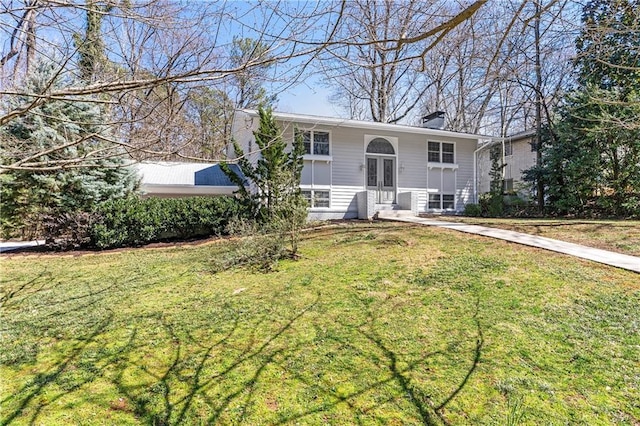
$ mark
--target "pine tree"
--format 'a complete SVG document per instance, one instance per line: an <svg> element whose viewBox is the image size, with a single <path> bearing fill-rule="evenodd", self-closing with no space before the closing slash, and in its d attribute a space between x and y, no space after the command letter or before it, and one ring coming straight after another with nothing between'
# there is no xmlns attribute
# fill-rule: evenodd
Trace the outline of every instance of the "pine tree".
<svg viewBox="0 0 640 426"><path fill-rule="evenodd" d="M109 154L102 157L100 149L104 145L99 136L107 136L100 107L88 99L72 100L51 100L40 105L0 129L2 144L2 164L12 164L19 159L29 158L29 153L51 152L33 159L43 166L39 171L10 169L0 175L2 186L2 209L0 217L2 232L5 236L35 237L41 235L43 218L47 216L58 216L68 212L91 211L95 205L108 199L127 196L137 185L136 174L126 167L124 158L114 154L112 148L101 152ZM25 84L25 93L40 94L52 88L59 88L78 83L63 73L56 75L57 68L54 63L40 61L35 67ZM10 100L13 105L26 105L34 99L30 96L21 96ZM66 161L70 167L47 167L48 162L59 165ZM73 168L74 161L83 158L83 168ZM52 149L63 145L63 149Z"/></svg>
<svg viewBox="0 0 640 426"><path fill-rule="evenodd" d="M624 216L640 216L640 86L640 2L625 0L594 0L584 5L581 35L575 40L578 54L575 63L578 79L576 89L566 95L558 117L543 147L543 165L532 174L545 179L548 202L552 210L561 214L590 214Z"/></svg>
<svg viewBox="0 0 640 426"><path fill-rule="evenodd" d="M222 169L239 188L237 192L255 219L269 231L285 232L291 239L291 251L295 254L297 247L298 231L306 219L307 213L307 204L302 195L299 186L303 164L304 144L301 137L295 139L291 150L287 153L287 144L282 137L282 132L275 120L270 109L260 108L258 112L260 119L258 128L254 133L256 144L260 152L260 157L254 166L237 142L233 142L238 165L246 180L237 174L225 163L221 164Z"/></svg>

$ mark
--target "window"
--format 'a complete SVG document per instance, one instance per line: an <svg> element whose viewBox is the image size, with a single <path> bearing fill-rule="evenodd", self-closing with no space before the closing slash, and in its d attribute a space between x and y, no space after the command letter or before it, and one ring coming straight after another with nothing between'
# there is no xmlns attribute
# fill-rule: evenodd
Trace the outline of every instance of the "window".
<svg viewBox="0 0 640 426"><path fill-rule="evenodd" d="M330 146L330 139L329 132L317 131L302 131L296 130L296 137L302 136L305 148L305 154L322 155L330 155L329 144Z"/></svg>
<svg viewBox="0 0 640 426"><path fill-rule="evenodd" d="M504 151L505 149L504 155L507 156L512 156L512 142L510 141L506 142L505 141L505 146Z"/></svg>
<svg viewBox="0 0 640 426"><path fill-rule="evenodd" d="M307 202L308 206L311 207L312 203L312 191L308 190L302 190L301 192L303 197Z"/></svg>
<svg viewBox="0 0 640 426"><path fill-rule="evenodd" d="M513 179L505 179L503 182L503 192L505 193L509 193L513 192Z"/></svg>
<svg viewBox="0 0 640 426"><path fill-rule="evenodd" d="M313 202L313 207L329 207L330 202L329 195L329 191L316 191L318 190L314 191Z"/></svg>
<svg viewBox="0 0 640 426"><path fill-rule="evenodd" d="M428 205L428 209L447 210L454 210L455 206L454 194L429 194Z"/></svg>
<svg viewBox="0 0 640 426"><path fill-rule="evenodd" d="M428 142L428 162L432 162L453 164L455 162L454 153L454 144L452 143Z"/></svg>
<svg viewBox="0 0 640 426"><path fill-rule="evenodd" d="M440 143L436 142L428 142L428 161L431 162L440 162Z"/></svg>
<svg viewBox="0 0 640 426"><path fill-rule="evenodd" d="M440 194L429 194L428 208L431 209L440 209L441 207L441 198Z"/></svg>
<svg viewBox="0 0 640 426"><path fill-rule="evenodd" d="M442 199L442 209L454 209L454 195L452 194L443 194Z"/></svg>
<svg viewBox="0 0 640 426"><path fill-rule="evenodd" d="M454 162L454 145L450 143L442 143L442 163L448 163L453 164Z"/></svg>
<svg viewBox="0 0 640 426"><path fill-rule="evenodd" d="M323 207L330 208L330 191L326 190L301 190L302 194L308 204L310 208Z"/></svg>
<svg viewBox="0 0 640 426"><path fill-rule="evenodd" d="M395 151L392 144L387 140L383 138L376 138L371 140L367 146L366 151L368 153L387 154L394 155Z"/></svg>

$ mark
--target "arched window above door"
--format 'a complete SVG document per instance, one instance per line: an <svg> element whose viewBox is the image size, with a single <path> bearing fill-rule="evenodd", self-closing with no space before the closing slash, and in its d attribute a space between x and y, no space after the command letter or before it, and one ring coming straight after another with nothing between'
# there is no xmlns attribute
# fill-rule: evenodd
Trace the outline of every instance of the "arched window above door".
<svg viewBox="0 0 640 426"><path fill-rule="evenodd" d="M367 153L378 154L388 154L395 155L395 151L391 143L387 140L383 138L376 138L371 140L367 146L366 151Z"/></svg>

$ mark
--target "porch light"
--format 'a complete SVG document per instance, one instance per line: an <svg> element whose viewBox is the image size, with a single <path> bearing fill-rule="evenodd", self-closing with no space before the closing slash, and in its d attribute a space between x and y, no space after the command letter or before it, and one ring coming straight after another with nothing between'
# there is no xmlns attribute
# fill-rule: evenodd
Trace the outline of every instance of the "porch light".
<svg viewBox="0 0 640 426"><path fill-rule="evenodd" d="M400 173L403 173L405 169L405 167L404 163L400 163L400 167L399 169Z"/></svg>
<svg viewBox="0 0 640 426"><path fill-rule="evenodd" d="M363 163L361 163L359 167L360 171L363 171L365 167L365 164Z"/></svg>

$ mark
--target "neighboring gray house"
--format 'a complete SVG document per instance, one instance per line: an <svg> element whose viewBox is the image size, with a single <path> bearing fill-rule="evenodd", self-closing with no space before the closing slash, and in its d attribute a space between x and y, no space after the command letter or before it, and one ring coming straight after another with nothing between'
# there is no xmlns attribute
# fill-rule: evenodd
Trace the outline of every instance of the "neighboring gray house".
<svg viewBox="0 0 640 426"><path fill-rule="evenodd" d="M273 112L274 117L283 131L283 138L292 144L296 132L301 133L307 149L300 187L310 203L310 217L316 219L370 217L380 210L397 209L410 210L414 213L453 213L463 211L465 204L476 201L475 152L486 137L430 128ZM257 129L259 120L257 110L242 110L236 112L233 128L234 137L246 153L254 153L250 158L254 161L258 159L253 131Z"/></svg>
<svg viewBox="0 0 640 426"><path fill-rule="evenodd" d="M219 195L231 195L237 188L222 171L218 164L204 163L158 162L147 162L135 163L136 168L141 179L141 189L144 196L169 197ZM236 165L230 165L241 177L242 173Z"/></svg>
<svg viewBox="0 0 640 426"><path fill-rule="evenodd" d="M492 147L495 147L500 157L499 160L505 165L502 171L502 177L504 184L503 189L507 192L515 192L524 197L530 197L531 195L529 188L531 186L523 181L523 172L536 164L535 130L529 130L504 138L495 138L491 141L480 146L477 153L477 187L479 195L490 191L492 162L491 155Z"/></svg>

